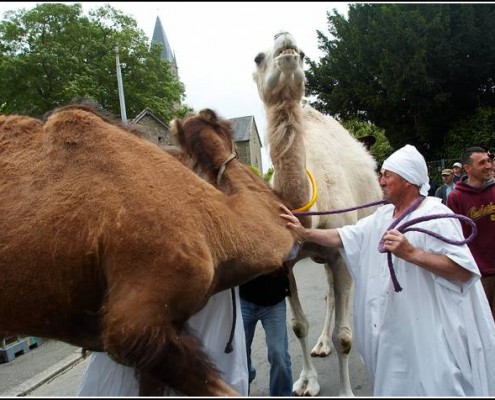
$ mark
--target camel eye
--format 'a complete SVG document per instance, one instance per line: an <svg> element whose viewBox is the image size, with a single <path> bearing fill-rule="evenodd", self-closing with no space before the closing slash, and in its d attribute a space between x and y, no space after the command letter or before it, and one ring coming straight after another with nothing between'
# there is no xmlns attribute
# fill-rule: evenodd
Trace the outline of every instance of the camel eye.
<svg viewBox="0 0 495 400"><path fill-rule="evenodd" d="M254 60L257 65L258 65L265 59L265 55L263 53L259 53L255 58Z"/></svg>

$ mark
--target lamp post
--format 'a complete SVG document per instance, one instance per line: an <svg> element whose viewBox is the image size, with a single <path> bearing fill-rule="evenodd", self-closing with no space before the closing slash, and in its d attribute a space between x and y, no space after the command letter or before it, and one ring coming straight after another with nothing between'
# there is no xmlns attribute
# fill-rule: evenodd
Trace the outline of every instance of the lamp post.
<svg viewBox="0 0 495 400"><path fill-rule="evenodd" d="M121 119L123 124L126 125L127 123L126 111L124 93L122 79L121 70L121 66L120 62L119 57L118 47L115 48L116 56L116 67L117 77L118 89L120 105L121 113Z"/></svg>

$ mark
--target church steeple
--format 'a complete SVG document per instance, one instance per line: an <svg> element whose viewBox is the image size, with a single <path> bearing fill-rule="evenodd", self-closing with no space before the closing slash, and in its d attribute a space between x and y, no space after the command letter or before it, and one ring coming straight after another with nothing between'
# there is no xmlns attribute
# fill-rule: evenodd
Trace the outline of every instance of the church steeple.
<svg viewBox="0 0 495 400"><path fill-rule="evenodd" d="M178 69L175 56L172 51L168 41L164 30L159 17L157 16L154 30L151 42L152 45L153 42L160 43L163 47L161 53L161 57L169 62L173 73L178 80Z"/></svg>

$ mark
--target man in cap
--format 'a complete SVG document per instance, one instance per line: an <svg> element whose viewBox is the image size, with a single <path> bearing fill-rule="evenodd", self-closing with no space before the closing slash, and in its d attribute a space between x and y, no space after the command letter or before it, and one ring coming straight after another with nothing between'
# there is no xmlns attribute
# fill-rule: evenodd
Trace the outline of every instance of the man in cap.
<svg viewBox="0 0 495 400"><path fill-rule="evenodd" d="M456 184L462 177L461 170L462 172L462 164L459 162L455 162L452 167L453 172L454 176L453 177L453 183Z"/></svg>
<svg viewBox="0 0 495 400"><path fill-rule="evenodd" d="M493 177L493 155L481 147L470 147L463 152L461 159L467 175L456 184L456 188L449 198L447 204L455 213L468 216L476 222L478 234L468 245L476 261L482 275L481 280L489 302L494 320L495 320L495 181ZM469 229L463 222L463 227L465 236L469 235Z"/></svg>
<svg viewBox="0 0 495 400"><path fill-rule="evenodd" d="M435 196L441 198L443 204L447 204L447 198L450 193L454 188L454 184L453 179L454 178L453 171L450 169L444 169L441 174L443 183L435 192Z"/></svg>
<svg viewBox="0 0 495 400"><path fill-rule="evenodd" d="M371 215L354 224L335 229L305 229L296 217L283 205L281 217L287 220L287 227L296 231L301 240L323 246L340 248L355 284L353 321L357 347L369 372L375 396L495 396L495 323L490 317L490 310L480 282L479 270L467 245L453 245L421 232L411 231L404 234L398 229L390 229L393 222L403 223L416 218L453 212L434 197L426 197L429 188L427 168L424 158L414 146L406 145L391 155L382 165L380 184L389 203L380 207ZM460 223L457 218L437 218L421 222L414 226L457 241L464 240ZM395 291L386 253L390 253L392 266L402 290Z"/></svg>

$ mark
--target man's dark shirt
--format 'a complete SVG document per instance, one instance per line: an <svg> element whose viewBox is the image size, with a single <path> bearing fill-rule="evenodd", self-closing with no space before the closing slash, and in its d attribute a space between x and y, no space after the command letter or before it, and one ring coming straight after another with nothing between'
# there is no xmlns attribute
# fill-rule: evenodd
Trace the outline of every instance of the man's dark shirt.
<svg viewBox="0 0 495 400"><path fill-rule="evenodd" d="M267 275L262 275L244 284L240 285L239 290L240 297L259 306L271 306L277 304L287 296L290 296L289 281L286 271L281 270Z"/></svg>

